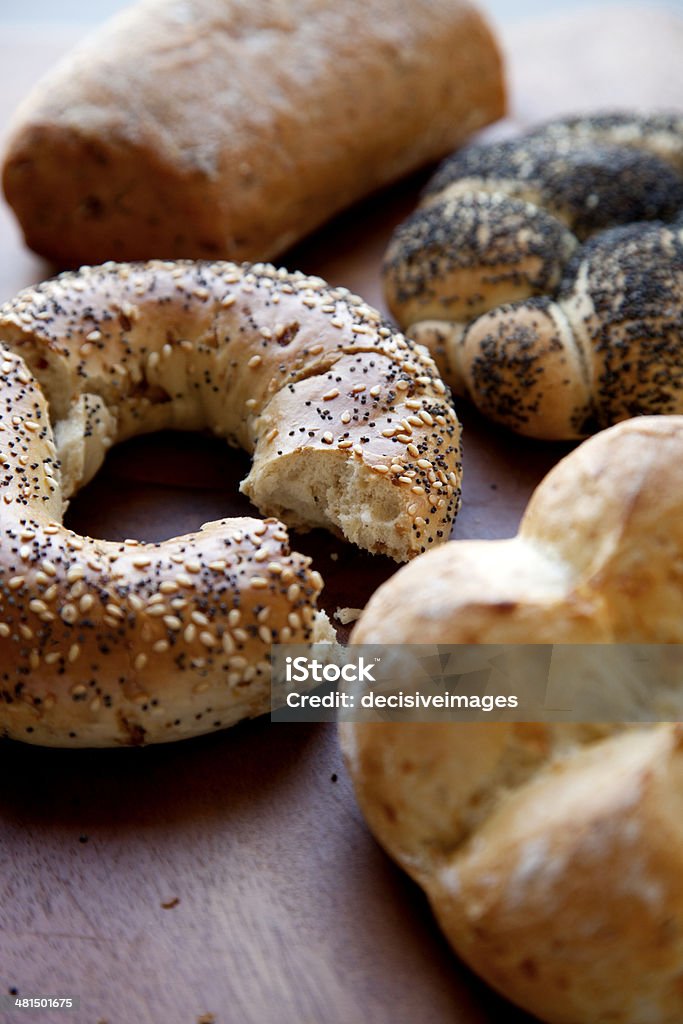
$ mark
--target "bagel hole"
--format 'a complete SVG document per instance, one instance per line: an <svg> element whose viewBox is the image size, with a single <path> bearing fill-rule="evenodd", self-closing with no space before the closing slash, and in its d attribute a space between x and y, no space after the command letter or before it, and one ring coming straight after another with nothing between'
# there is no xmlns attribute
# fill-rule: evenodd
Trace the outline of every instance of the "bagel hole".
<svg viewBox="0 0 683 1024"><path fill-rule="evenodd" d="M73 496L65 517L65 524L74 531L107 540L116 541L132 538L147 543L157 543L176 536L197 531L204 522L235 516L260 516L248 498L239 492L239 483L249 470L250 460L244 452L231 448L215 437L197 433L161 432L131 439L115 446L108 452L103 465L92 481Z"/></svg>
<svg viewBox="0 0 683 1024"><path fill-rule="evenodd" d="M204 523L224 518L244 516L264 518L238 487L250 469L250 456L214 437L198 433L161 432L131 439L112 448L94 479L73 497L65 517L65 525L77 533L112 541L122 541L131 538L147 543L159 543L170 538L197 531ZM387 557L371 555L321 529L301 533L289 529L291 549L307 554L326 581L320 604L327 612L344 641L352 627L340 625L334 614L338 608L363 608L376 588L399 567Z"/></svg>

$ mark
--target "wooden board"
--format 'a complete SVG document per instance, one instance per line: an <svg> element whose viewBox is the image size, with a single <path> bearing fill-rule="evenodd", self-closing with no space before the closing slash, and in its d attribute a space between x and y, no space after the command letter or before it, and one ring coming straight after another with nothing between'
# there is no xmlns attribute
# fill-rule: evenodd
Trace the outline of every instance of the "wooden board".
<svg viewBox="0 0 683 1024"><path fill-rule="evenodd" d="M214 736L165 748L95 752L45 751L5 742L0 749L0 994L79 996L80 1009L69 1014L0 1011L0 1021L191 1024L212 1013L217 1024L489 1024L530 1020L485 989L449 952L420 893L377 848L361 822L331 727L273 725L263 719ZM513 126L563 111L624 104L672 106L683 102L683 21L662 13L610 7L515 28L506 34L513 94ZM201 522L248 509L235 487L246 466L244 458L206 439L170 435L136 440L113 451L102 473L75 501L68 517L72 527L102 537L154 540L195 529ZM465 504L454 533L459 537L510 536L533 487L568 446L527 442L495 430L465 407ZM283 261L352 288L381 306L378 266L391 229L412 208L423 177L417 177L350 211ZM317 533L296 541L313 554L327 581L325 604L331 612L340 605L359 606L394 567ZM0 125L5 125L15 104L39 73L73 41L76 31L34 31L0 36ZM5 208L0 211L0 299L52 271L25 251Z"/></svg>

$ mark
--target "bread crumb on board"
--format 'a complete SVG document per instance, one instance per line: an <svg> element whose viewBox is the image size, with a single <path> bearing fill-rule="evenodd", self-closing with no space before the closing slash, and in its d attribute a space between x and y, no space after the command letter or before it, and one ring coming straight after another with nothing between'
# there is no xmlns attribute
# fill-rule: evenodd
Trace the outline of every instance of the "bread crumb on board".
<svg viewBox="0 0 683 1024"><path fill-rule="evenodd" d="M197 1018L197 1024L215 1024L216 1018L213 1013L206 1013Z"/></svg>
<svg viewBox="0 0 683 1024"><path fill-rule="evenodd" d="M342 608L340 607L334 612L334 616L343 626L357 621L361 616L363 609L347 607Z"/></svg>

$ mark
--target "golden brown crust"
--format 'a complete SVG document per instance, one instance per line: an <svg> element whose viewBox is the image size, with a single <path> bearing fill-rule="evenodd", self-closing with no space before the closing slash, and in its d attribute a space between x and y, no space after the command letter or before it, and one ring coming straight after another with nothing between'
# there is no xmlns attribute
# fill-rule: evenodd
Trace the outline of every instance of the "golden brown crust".
<svg viewBox="0 0 683 1024"><path fill-rule="evenodd" d="M266 513L281 509L298 526L326 525L370 548L406 558L447 537L459 496L459 427L444 388L427 353L385 327L377 313L343 289L330 289L320 280L260 266L182 262L88 267L26 291L0 309L1 368L2 550L0 565L1 722L5 734L35 742L75 745L163 741L219 728L268 708L270 643L332 638L328 620L314 610L322 582L305 557L289 552L286 529L279 521L246 519L208 524L198 533L159 545L117 544L77 537L60 524L64 501L99 468L109 446L125 437L160 428L208 429L253 453L253 465L244 487Z"/></svg>
<svg viewBox="0 0 683 1024"><path fill-rule="evenodd" d="M155 257L266 259L276 255L351 202L424 163L444 155L475 130L504 112L501 58L485 19L466 0L345 0L296 0L287 4L215 0L145 0L88 40L41 84L18 112L4 167L4 189L32 248L62 265Z"/></svg>
<svg viewBox="0 0 683 1024"><path fill-rule="evenodd" d="M637 116L625 114L555 121L519 139L488 146L475 146L447 160L428 187L421 208L396 232L386 256L384 273L388 304L401 325L432 351L445 378L458 393L467 394L484 414L521 434L548 439L578 438L633 415L676 413L683 409L683 378L680 371L680 340L683 330L683 234L680 217L669 226L662 224L683 212L683 118L676 115Z"/></svg>
<svg viewBox="0 0 683 1024"><path fill-rule="evenodd" d="M345 723L341 740L363 812L380 842L425 889L443 929L458 953L492 985L539 1017L554 1024L612 1021L622 1024L676 1024L683 1016L683 955L682 818L683 745L677 725L621 729L617 725ZM683 416L630 419L586 442L551 471L531 499L517 537L507 541L454 542L404 568L373 596L353 632L353 643L568 643L583 642L680 643L683 639Z"/></svg>

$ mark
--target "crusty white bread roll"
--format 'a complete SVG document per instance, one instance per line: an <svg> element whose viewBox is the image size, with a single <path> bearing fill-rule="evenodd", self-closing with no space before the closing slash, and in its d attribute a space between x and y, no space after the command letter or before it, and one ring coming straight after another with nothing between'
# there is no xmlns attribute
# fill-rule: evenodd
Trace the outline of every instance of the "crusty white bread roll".
<svg viewBox="0 0 683 1024"><path fill-rule="evenodd" d="M4 190L31 248L62 265L157 257L268 259L280 252L354 200L450 150L477 129L502 115L504 102L500 55L485 19L465 0L196 0L143 0L91 37L44 79L17 113L4 166Z"/></svg>
<svg viewBox="0 0 683 1024"><path fill-rule="evenodd" d="M512 723L383 723L344 723L341 739L361 807L372 830L387 850L425 889L440 924L457 952L497 990L550 1024L678 1024L683 1018L683 737L679 725L633 727ZM683 416L636 418L603 432L582 445L551 471L532 497L517 537L511 540L454 542L401 570L373 596L353 632L352 643L681 643L683 636Z"/></svg>
<svg viewBox="0 0 683 1024"><path fill-rule="evenodd" d="M447 538L459 499L459 427L445 389L427 352L391 331L362 300L319 280L269 267L184 261L84 268L27 290L0 309L0 456L3 474L0 489L0 636L1 672L0 729L9 736L56 745L97 745L164 741L216 729L269 708L270 644L333 638L327 618L314 610L322 582L304 557L289 553L286 530L279 521L246 519L209 524L196 534L159 544L113 543L77 537L61 525L64 502L97 471L111 443L140 433L164 428L207 429L254 454L251 471L242 487L261 509L303 529L323 525L368 549L403 559Z"/></svg>
<svg viewBox="0 0 683 1024"><path fill-rule="evenodd" d="M486 416L522 434L547 439L579 438L630 416L683 412L683 379L680 374L683 303L683 117L676 115L639 116L623 114L555 121L519 139L467 149L446 161L427 188L421 207L397 231L387 252L384 273L389 306L400 324L433 353L445 378L458 393L467 395Z"/></svg>

